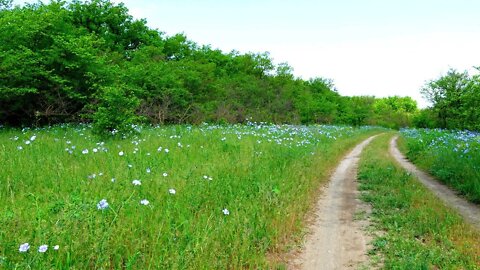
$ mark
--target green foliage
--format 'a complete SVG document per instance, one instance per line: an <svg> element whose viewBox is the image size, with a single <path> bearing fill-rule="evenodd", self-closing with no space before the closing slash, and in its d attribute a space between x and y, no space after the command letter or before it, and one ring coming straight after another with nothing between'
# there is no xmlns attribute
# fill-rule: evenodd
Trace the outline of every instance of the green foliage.
<svg viewBox="0 0 480 270"><path fill-rule="evenodd" d="M435 112L430 108L420 110L417 114L414 115L412 122L413 122L413 126L420 128L435 128L436 126L436 121Z"/></svg>
<svg viewBox="0 0 480 270"><path fill-rule="evenodd" d="M397 129L405 127L408 127L412 125L412 120L416 116L418 112L417 105L416 101L409 97L402 97L394 96L391 97L376 99L374 103L374 114L376 118L375 120L377 124L383 126L388 127L393 129Z"/></svg>
<svg viewBox="0 0 480 270"><path fill-rule="evenodd" d="M340 95L336 91L332 91L334 88L333 81L320 78L315 79L312 79L305 83L305 88L311 91L300 91L296 106L299 110L300 118L303 123L334 123L337 119Z"/></svg>
<svg viewBox="0 0 480 270"><path fill-rule="evenodd" d="M480 104L480 75L470 76L466 71L461 73L455 70L451 70L436 80L432 80L425 85L422 92L427 99L433 104L431 109L435 114L436 127L451 129L459 129L480 130L480 114L478 108Z"/></svg>
<svg viewBox="0 0 480 270"><path fill-rule="evenodd" d="M114 135L117 134L125 136L135 132L135 125L139 123L141 118L135 114L136 110L140 103L140 101L126 85L118 85L120 86L104 87L101 88L98 104L94 104L97 108L92 116L93 124L93 132L104 135L110 133Z"/></svg>
<svg viewBox="0 0 480 270"><path fill-rule="evenodd" d="M157 30L150 29L144 20L134 20L123 4L116 4L108 0L97 0L83 1L77 0L72 2L54 1L48 4L38 3L12 8L9 1L3 1L0 11L0 122L15 126L94 121L98 132L102 126L107 133L112 129L122 130L135 119L134 114L153 124L167 124L213 122L240 123L250 120L278 123L340 123L353 125L378 124L393 127L410 125L411 119L409 110L391 109L380 109L374 97L342 97L337 93L331 80L320 78L305 81L294 77L292 68L286 63L275 65L267 52L241 54L235 51L224 53L209 46L200 46L182 34L167 36ZM129 112L114 119L106 105L97 107L98 102L108 105L108 100L121 98L106 97L105 93L111 93L119 84L121 89L130 89L124 98L132 98L136 106L128 107ZM381 115L387 113L396 120L393 125ZM128 124L121 124L120 117Z"/></svg>
<svg viewBox="0 0 480 270"><path fill-rule="evenodd" d="M363 199L372 205L373 209L372 213L375 230L382 232L374 240L370 255L379 255L383 263L382 268L393 269L478 269L480 254L479 233L464 222L461 217L437 198L412 176L397 165L388 154L388 144L390 137L385 135L375 139L363 152L359 168L360 189L364 191Z"/></svg>

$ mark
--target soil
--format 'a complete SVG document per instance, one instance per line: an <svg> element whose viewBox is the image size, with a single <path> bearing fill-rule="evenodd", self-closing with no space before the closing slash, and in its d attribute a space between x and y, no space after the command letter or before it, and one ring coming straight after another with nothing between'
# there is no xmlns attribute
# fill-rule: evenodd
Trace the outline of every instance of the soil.
<svg viewBox="0 0 480 270"><path fill-rule="evenodd" d="M390 140L390 147L389 149L391 154L397 161L400 165L412 174L416 176L418 180L434 193L439 198L447 205L457 210L459 214L463 216L466 221L467 221L480 230L480 206L472 203L461 197L457 193L428 174L419 169L409 161L407 159L399 150L397 146L398 135Z"/></svg>
<svg viewBox="0 0 480 270"><path fill-rule="evenodd" d="M368 261L367 250L371 237L366 233L365 228L368 224L368 220L364 218L359 218L360 215L371 212L369 206L358 199L360 194L357 188L357 168L360 154L364 147L376 136L372 136L355 147L340 163L331 177L329 183L321 197L317 203L315 213L315 221L311 224L304 248L299 256L296 257L289 266L290 269L357 269L362 266L367 267Z"/></svg>

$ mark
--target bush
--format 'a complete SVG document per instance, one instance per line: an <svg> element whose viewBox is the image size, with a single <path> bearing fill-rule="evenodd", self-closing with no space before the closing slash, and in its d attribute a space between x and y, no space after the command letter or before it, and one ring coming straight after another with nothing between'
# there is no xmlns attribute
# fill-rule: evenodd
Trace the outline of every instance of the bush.
<svg viewBox="0 0 480 270"><path fill-rule="evenodd" d="M135 132L135 124L140 122L141 118L135 113L141 101L134 95L133 91L128 88L124 85L110 87L102 87L100 90L100 95L98 99L98 106L96 110L92 115L94 133L101 135L113 134L114 135L120 135L124 136Z"/></svg>

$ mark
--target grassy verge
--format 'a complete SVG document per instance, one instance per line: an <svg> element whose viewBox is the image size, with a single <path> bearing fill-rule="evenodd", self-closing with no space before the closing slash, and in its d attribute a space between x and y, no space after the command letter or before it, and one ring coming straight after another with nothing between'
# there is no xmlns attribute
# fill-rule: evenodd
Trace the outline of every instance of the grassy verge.
<svg viewBox="0 0 480 270"><path fill-rule="evenodd" d="M447 207L425 188L412 176L398 166L388 154L388 145L391 135L383 135L372 142L363 152L359 168L360 189L364 191L363 199L371 204L373 208L372 216L375 230L383 233L374 239L373 244L372 255L377 254L384 259L383 265L387 269L480 269L480 233L465 223L459 215Z"/></svg>
<svg viewBox="0 0 480 270"><path fill-rule="evenodd" d="M90 135L89 127L61 127L33 130L0 130L0 137L0 211L0 268L41 269L190 269L267 268L281 264L274 259L269 260L268 254L282 253L300 234L303 218L311 203L321 182L350 147L379 130L342 127L252 125L245 126L179 126L145 129L137 137L130 140L100 142ZM19 252L22 243L28 243L31 247L25 252ZM48 245L46 252L39 252L40 245Z"/></svg>
<svg viewBox="0 0 480 270"><path fill-rule="evenodd" d="M412 161L419 167L435 176L438 179L458 191L471 201L476 203L480 203L480 136L478 133L463 131L434 130L412 129L406 129L401 132L402 136L399 141L400 150Z"/></svg>

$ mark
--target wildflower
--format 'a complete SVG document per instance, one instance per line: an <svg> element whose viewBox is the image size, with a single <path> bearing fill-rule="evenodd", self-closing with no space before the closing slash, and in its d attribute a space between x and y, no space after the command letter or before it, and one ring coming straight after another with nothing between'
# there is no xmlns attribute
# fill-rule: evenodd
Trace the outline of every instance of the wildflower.
<svg viewBox="0 0 480 270"><path fill-rule="evenodd" d="M18 146L17 149L19 150L23 150L23 147L22 146Z"/></svg>
<svg viewBox="0 0 480 270"><path fill-rule="evenodd" d="M151 169L149 168L147 168L146 171L146 173L151 173Z"/></svg>
<svg viewBox="0 0 480 270"><path fill-rule="evenodd" d="M176 193L176 190L172 188L170 190L169 188L169 193L173 195L177 194Z"/></svg>
<svg viewBox="0 0 480 270"><path fill-rule="evenodd" d="M116 181L115 177L114 179L113 177L111 180L112 183Z"/></svg>
<svg viewBox="0 0 480 270"><path fill-rule="evenodd" d="M141 185L141 181L140 180L136 180L136 179L132 181L132 184L136 186Z"/></svg>
<svg viewBox="0 0 480 270"><path fill-rule="evenodd" d="M56 245L52 248L55 250L59 250L59 245Z"/></svg>
<svg viewBox="0 0 480 270"><path fill-rule="evenodd" d="M118 154L120 155L118 156L123 156L124 154L123 150L122 152L121 150Z"/></svg>
<svg viewBox="0 0 480 270"><path fill-rule="evenodd" d="M48 247L48 245L44 245L46 244L42 245L41 245L38 250L38 252L43 253L45 253L47 251Z"/></svg>
<svg viewBox="0 0 480 270"><path fill-rule="evenodd" d="M97 209L99 210L103 210L109 207L109 205L106 199L102 199L97 205Z"/></svg>
<svg viewBox="0 0 480 270"><path fill-rule="evenodd" d="M35 134L34 137L33 135L30 139L30 141L34 141L36 138Z"/></svg>
<svg viewBox="0 0 480 270"><path fill-rule="evenodd" d="M28 140L24 142L26 143L24 144L29 145L31 143L30 140Z"/></svg>
<svg viewBox="0 0 480 270"><path fill-rule="evenodd" d="M169 151L170 150L166 148L164 151L166 152L164 153L168 153Z"/></svg>
<svg viewBox="0 0 480 270"><path fill-rule="evenodd" d="M95 153L99 152L98 151L98 149L97 148L93 148L92 152L93 151Z"/></svg>
<svg viewBox="0 0 480 270"><path fill-rule="evenodd" d="M29 243L25 243L21 244L19 248L19 252L26 252L28 251L30 247Z"/></svg>
<svg viewBox="0 0 480 270"><path fill-rule="evenodd" d="M84 149L82 152L82 154L88 154L89 150L88 152L88 149Z"/></svg>
<svg viewBox="0 0 480 270"><path fill-rule="evenodd" d="M130 164L126 165L130 168L132 168L134 166Z"/></svg>
<svg viewBox="0 0 480 270"><path fill-rule="evenodd" d="M167 177L168 175L165 171L163 174L164 177Z"/></svg>
<svg viewBox="0 0 480 270"><path fill-rule="evenodd" d="M157 151L160 152L164 149L160 146L161 147L158 147Z"/></svg>
<svg viewBox="0 0 480 270"><path fill-rule="evenodd" d="M222 210L223 214L225 215L229 215L230 214L229 210L225 208L225 209Z"/></svg>
<svg viewBox="0 0 480 270"><path fill-rule="evenodd" d="M148 205L149 203L150 202L146 199L144 199L140 201L140 204L144 205Z"/></svg>

